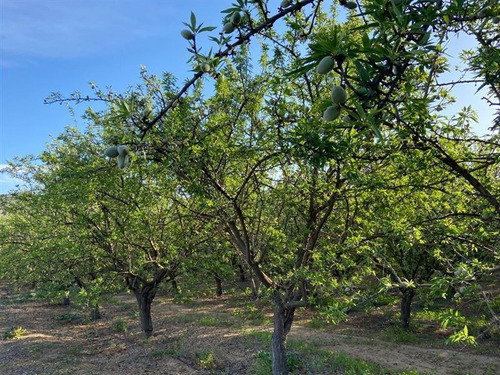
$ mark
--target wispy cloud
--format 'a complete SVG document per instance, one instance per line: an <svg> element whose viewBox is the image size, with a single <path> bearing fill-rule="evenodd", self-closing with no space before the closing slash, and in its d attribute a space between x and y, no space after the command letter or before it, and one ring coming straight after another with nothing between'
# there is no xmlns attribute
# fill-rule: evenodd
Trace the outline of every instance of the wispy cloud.
<svg viewBox="0 0 500 375"><path fill-rule="evenodd" d="M0 1L1 24L0 29L0 49L2 53L2 65L10 65L15 59L27 60L40 57L59 58L69 58L95 55L107 50L123 46L148 38L161 35L165 20L172 19L173 9L164 3L151 0L136 1L132 0L16 0Z"/></svg>
<svg viewBox="0 0 500 375"><path fill-rule="evenodd" d="M5 194L13 190L18 186L20 186L24 183L22 181L10 175L7 171L7 170L9 166L6 164L0 164L0 194Z"/></svg>

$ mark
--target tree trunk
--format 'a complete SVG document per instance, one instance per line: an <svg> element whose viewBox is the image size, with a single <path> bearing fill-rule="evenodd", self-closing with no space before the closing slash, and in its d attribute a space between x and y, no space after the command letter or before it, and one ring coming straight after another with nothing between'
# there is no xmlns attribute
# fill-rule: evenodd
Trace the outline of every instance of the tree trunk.
<svg viewBox="0 0 500 375"><path fill-rule="evenodd" d="M243 266L240 264L238 264L239 276L240 282L244 282L246 281L245 272Z"/></svg>
<svg viewBox="0 0 500 375"><path fill-rule="evenodd" d="M252 273L250 277L250 282L252 293L254 297L256 300L260 298L260 282L257 278L256 279Z"/></svg>
<svg viewBox="0 0 500 375"><path fill-rule="evenodd" d="M404 288L406 289L401 289L402 294L401 303L401 321L402 327L406 330L408 330L410 321L411 307L412 301L415 294L415 289L413 288Z"/></svg>
<svg viewBox="0 0 500 375"><path fill-rule="evenodd" d="M69 306L70 304L70 297L68 296L64 296L62 300L62 305L65 306Z"/></svg>
<svg viewBox="0 0 500 375"><path fill-rule="evenodd" d="M179 290L178 285L175 279L173 279L172 282L172 291L174 295L178 296L179 294Z"/></svg>
<svg viewBox="0 0 500 375"><path fill-rule="evenodd" d="M156 290L155 286L148 285L142 288L134 290L134 293L136 297L138 304L140 315L141 328L147 338L152 337L153 327L151 312L151 304L154 298Z"/></svg>
<svg viewBox="0 0 500 375"><path fill-rule="evenodd" d="M216 296L218 297L222 296L223 292L222 285L222 279L218 276L217 275L213 278L215 278L216 286Z"/></svg>
<svg viewBox="0 0 500 375"><path fill-rule="evenodd" d="M90 319L92 320L96 320L101 319L101 315L99 306L96 302L95 306L89 303L90 311Z"/></svg>
<svg viewBox="0 0 500 375"><path fill-rule="evenodd" d="M282 298L276 291L272 298L273 302L274 316L274 328L272 336L272 375L287 375L288 371L286 363L286 337L290 330L293 322L295 308L285 308Z"/></svg>

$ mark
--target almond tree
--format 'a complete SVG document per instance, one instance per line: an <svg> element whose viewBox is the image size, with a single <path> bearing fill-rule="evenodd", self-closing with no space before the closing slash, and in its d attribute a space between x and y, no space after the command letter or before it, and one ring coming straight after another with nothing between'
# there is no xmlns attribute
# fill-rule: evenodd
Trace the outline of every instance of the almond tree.
<svg viewBox="0 0 500 375"><path fill-rule="evenodd" d="M372 150L385 148L388 155L395 150L418 149L433 156L450 174L466 181L480 198L488 203L491 215L500 216L498 185L488 177L497 162L498 146L494 137L483 141L488 148L470 148L468 153L456 154L441 129L453 124L436 115L436 111L450 103L452 98L447 88L467 81L443 82L440 75L447 67L445 42L458 30L476 35L480 45L478 58L469 57L470 69L479 75L473 81L488 87L492 105L498 105L498 76L489 72L499 62L494 29L499 5L491 1L338 1L340 7L349 9L347 21L337 19L337 8L327 1L283 1L277 10L271 8L268 1L238 1L223 12L225 16L220 35L212 32L213 50L201 49L202 33L210 33L216 28L199 25L193 13L181 36L188 40L194 76L178 90L169 75L160 80L144 75L144 89L125 95L110 95L97 91L97 99L110 102L108 117L120 118L122 127L111 126L109 134L116 133L138 153L142 152L176 179L176 191L201 205L195 210L197 217L220 223L221 232L241 254L254 274L270 292L275 311L275 330L273 336L273 374L286 374L284 342L297 307L308 303L305 279L324 228L344 196L355 184L347 183L358 170L371 171L369 163ZM213 96L201 96L204 77L214 77ZM250 63L257 35L263 41L256 53L260 68L253 70ZM274 263L264 259L277 253ZM51 101L67 100L56 95ZM82 97L75 95L71 100L82 101Z"/></svg>

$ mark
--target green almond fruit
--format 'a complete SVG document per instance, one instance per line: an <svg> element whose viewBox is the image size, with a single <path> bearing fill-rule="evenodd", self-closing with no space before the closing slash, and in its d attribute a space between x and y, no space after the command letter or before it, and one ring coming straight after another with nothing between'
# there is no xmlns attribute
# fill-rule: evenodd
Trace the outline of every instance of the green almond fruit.
<svg viewBox="0 0 500 375"><path fill-rule="evenodd" d="M223 32L227 34L228 34L232 33L235 29L235 25L231 22L227 22L223 27Z"/></svg>
<svg viewBox="0 0 500 375"><path fill-rule="evenodd" d="M212 69L211 68L210 64L206 63L203 63L201 67L202 71L204 72L208 72Z"/></svg>
<svg viewBox="0 0 500 375"><path fill-rule="evenodd" d="M231 16L230 21L235 25L239 25L241 20L241 14L238 12L234 12Z"/></svg>
<svg viewBox="0 0 500 375"><path fill-rule="evenodd" d="M285 8L291 5L292 4L292 0L283 0L280 5L283 8Z"/></svg>
<svg viewBox="0 0 500 375"><path fill-rule="evenodd" d="M347 97L346 98L346 93L344 89L340 86L335 85L332 87L331 94L331 99L333 103L337 104L341 104L345 102Z"/></svg>
<svg viewBox="0 0 500 375"><path fill-rule="evenodd" d="M322 74L326 74L330 72L333 68L335 64L335 59L331 56L325 56L319 63L317 67L317 73Z"/></svg>
<svg viewBox="0 0 500 375"><path fill-rule="evenodd" d="M104 153L105 155L106 156L110 158L114 158L118 156L119 154L117 147L118 146L111 146L107 148Z"/></svg>
<svg viewBox="0 0 500 375"><path fill-rule="evenodd" d="M350 123L354 121L354 120L351 116L347 115L343 117L342 121L345 123Z"/></svg>
<svg viewBox="0 0 500 375"><path fill-rule="evenodd" d="M357 8L357 4L355 2L351 1L347 1L344 6L347 8L352 10Z"/></svg>
<svg viewBox="0 0 500 375"><path fill-rule="evenodd" d="M493 18L492 21L494 24L499 24L500 22L500 16L497 16Z"/></svg>
<svg viewBox="0 0 500 375"><path fill-rule="evenodd" d="M127 146L123 145L119 145L118 147L117 145L117 151L120 156L124 156L128 155L129 151Z"/></svg>
<svg viewBox="0 0 500 375"><path fill-rule="evenodd" d="M323 120L326 121L331 121L335 120L340 116L341 108L337 105L332 105L334 106L330 106L324 111L323 116Z"/></svg>
<svg viewBox="0 0 500 375"><path fill-rule="evenodd" d="M118 168L123 169L127 167L128 165L129 158L128 155L119 155L117 158L117 162Z"/></svg>
<svg viewBox="0 0 500 375"><path fill-rule="evenodd" d="M191 40L194 39L194 34L189 30L185 29L181 31L181 35L187 40Z"/></svg>

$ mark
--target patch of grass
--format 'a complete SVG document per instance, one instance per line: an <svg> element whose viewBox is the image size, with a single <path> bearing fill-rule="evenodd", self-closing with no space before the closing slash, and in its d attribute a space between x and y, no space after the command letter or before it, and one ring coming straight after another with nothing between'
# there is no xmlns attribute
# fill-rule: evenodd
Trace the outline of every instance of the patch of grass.
<svg viewBox="0 0 500 375"><path fill-rule="evenodd" d="M398 296L394 296L389 294L382 294L382 293L377 295L375 299L373 300L372 305L376 307L388 306L392 306L398 302Z"/></svg>
<svg viewBox="0 0 500 375"><path fill-rule="evenodd" d="M113 331L121 333L127 332L128 330L128 325L126 321L122 318L116 318L113 322L112 327Z"/></svg>
<svg viewBox="0 0 500 375"><path fill-rule="evenodd" d="M168 356L175 358L180 358L185 351L185 343L187 339L187 330L179 338L175 339L170 338L166 340L162 341L162 345L166 345L165 346L152 352L151 355L154 357L160 358Z"/></svg>
<svg viewBox="0 0 500 375"><path fill-rule="evenodd" d="M347 375L385 375L389 374L396 375L422 375L415 370L408 370L401 372L390 371L374 364L352 358L344 354L327 351L319 349L313 345L307 343L296 341L292 341L288 343L287 363L287 367L290 372L300 374L337 373ZM261 350L255 355L252 375L271 375L271 354L269 351Z"/></svg>
<svg viewBox="0 0 500 375"><path fill-rule="evenodd" d="M70 322L80 321L82 320L79 314L73 313L64 313L55 316L54 319L59 320L57 321Z"/></svg>
<svg viewBox="0 0 500 375"><path fill-rule="evenodd" d="M197 362L201 369L208 370L213 370L217 368L217 366L214 352L212 351L203 351L198 354L198 357Z"/></svg>
<svg viewBox="0 0 500 375"><path fill-rule="evenodd" d="M234 325L234 321L227 318L231 317L224 317L216 315L211 315L200 313L196 313L194 314L189 314L181 316L175 317L175 323L181 323L186 324L190 323L202 326L209 327L228 327Z"/></svg>
<svg viewBox="0 0 500 375"><path fill-rule="evenodd" d="M227 321L223 321L222 319L214 317L215 316L202 316L198 321L199 325L210 327L227 326Z"/></svg>
<svg viewBox="0 0 500 375"><path fill-rule="evenodd" d="M193 303L193 298L190 296L182 294L178 295L177 295L173 298L172 302L176 304L186 304L188 305Z"/></svg>
<svg viewBox="0 0 500 375"><path fill-rule="evenodd" d="M135 303L131 302L124 301L117 297L110 297L108 300L109 303L117 306L123 309L131 309L136 307L134 306L138 306Z"/></svg>
<svg viewBox="0 0 500 375"><path fill-rule="evenodd" d="M266 375L271 374L272 370L272 356L270 352L261 350L256 354L255 358L254 367L255 375ZM303 362L301 357L299 353L293 352L287 352L286 364L288 371L292 372L303 369Z"/></svg>
<svg viewBox="0 0 500 375"><path fill-rule="evenodd" d="M246 330L242 332L242 336L244 337L247 342L248 340L246 339L253 339L258 342L261 343L266 344L270 344L271 342L272 333L270 332L251 330Z"/></svg>
<svg viewBox="0 0 500 375"><path fill-rule="evenodd" d="M63 356L64 358L71 357L81 357L83 354L83 350L81 346L69 346L71 347L67 347L64 349Z"/></svg>
<svg viewBox="0 0 500 375"><path fill-rule="evenodd" d="M395 325L387 328L382 331L382 338L388 341L399 343L414 343L418 342L418 337L412 332Z"/></svg>
<svg viewBox="0 0 500 375"><path fill-rule="evenodd" d="M3 299L2 298L2 303L7 304L19 304L23 303L39 301L43 299L38 293L34 291L30 291L30 292L21 293L21 294L10 297Z"/></svg>
<svg viewBox="0 0 500 375"><path fill-rule="evenodd" d="M327 325L327 323L323 318L319 317L312 317L308 323L308 325L309 327L315 329L321 329L326 327Z"/></svg>
<svg viewBox="0 0 500 375"><path fill-rule="evenodd" d="M243 319L248 322L254 325L262 325L271 323L271 319L266 316L264 312L256 307L257 306L247 304L243 308L232 311L232 315L239 319Z"/></svg>
<svg viewBox="0 0 500 375"><path fill-rule="evenodd" d="M24 327L18 326L19 327L14 327L5 332L4 331L3 338L4 340L13 339L18 339L28 334L28 332Z"/></svg>

